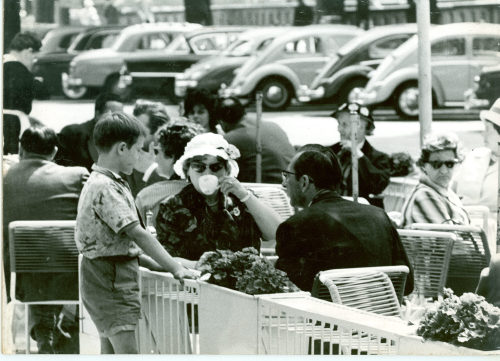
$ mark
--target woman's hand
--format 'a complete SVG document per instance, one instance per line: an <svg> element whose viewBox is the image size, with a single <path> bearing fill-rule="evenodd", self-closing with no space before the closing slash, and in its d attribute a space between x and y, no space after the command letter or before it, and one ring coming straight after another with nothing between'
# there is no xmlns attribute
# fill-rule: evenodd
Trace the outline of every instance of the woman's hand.
<svg viewBox="0 0 500 361"><path fill-rule="evenodd" d="M219 177L220 188L222 192L226 195L229 193L231 193L240 200L245 198L247 196L248 192L248 191L236 178L228 176L224 176L220 178Z"/></svg>

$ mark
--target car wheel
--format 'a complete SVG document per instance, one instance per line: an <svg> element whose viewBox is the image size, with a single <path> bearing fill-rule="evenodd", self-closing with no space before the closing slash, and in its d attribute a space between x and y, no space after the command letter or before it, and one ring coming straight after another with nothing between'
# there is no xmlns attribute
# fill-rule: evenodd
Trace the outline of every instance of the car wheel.
<svg viewBox="0 0 500 361"><path fill-rule="evenodd" d="M395 109L398 114L402 117L413 119L417 118L419 111L419 104L418 98L419 92L417 83L408 83L403 85L396 91L394 99Z"/></svg>
<svg viewBox="0 0 500 361"><path fill-rule="evenodd" d="M366 86L368 79L364 78L353 78L355 79L350 79L345 82L342 86L340 90L338 100L340 104L356 101L356 96L360 91L360 90Z"/></svg>
<svg viewBox="0 0 500 361"><path fill-rule="evenodd" d="M88 88L83 86L77 87L69 87L63 84L62 89L64 95L68 98L74 100L78 100L84 98L88 93Z"/></svg>
<svg viewBox="0 0 500 361"><path fill-rule="evenodd" d="M291 92L288 84L287 84L282 80L272 78L263 81L258 88L263 94L263 105L266 109L273 110L282 110L287 108L291 101Z"/></svg>

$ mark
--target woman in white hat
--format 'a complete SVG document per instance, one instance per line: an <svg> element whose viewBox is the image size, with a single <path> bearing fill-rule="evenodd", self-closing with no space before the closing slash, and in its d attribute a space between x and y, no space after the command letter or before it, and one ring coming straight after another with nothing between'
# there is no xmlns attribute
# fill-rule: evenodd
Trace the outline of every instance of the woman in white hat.
<svg viewBox="0 0 500 361"><path fill-rule="evenodd" d="M246 247L253 247L260 250L260 239L273 240L278 226L281 221L276 212L264 204L236 180L239 170L236 160L240 155L238 149L226 141L220 134L206 133L194 137L187 145L183 155L174 165L174 171L182 178L186 178L190 183L180 192L164 201L160 206L156 222L158 240L174 256L189 260L198 260L204 252L219 249L240 250ZM185 265L193 265L185 261Z"/></svg>

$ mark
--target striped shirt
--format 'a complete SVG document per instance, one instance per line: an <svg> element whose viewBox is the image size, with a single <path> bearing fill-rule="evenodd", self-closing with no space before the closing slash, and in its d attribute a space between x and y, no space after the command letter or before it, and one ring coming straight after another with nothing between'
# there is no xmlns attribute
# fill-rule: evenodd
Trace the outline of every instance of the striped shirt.
<svg viewBox="0 0 500 361"><path fill-rule="evenodd" d="M470 224L469 217L458 196L451 190L444 189L435 184L426 176L422 175L419 183L412 193L407 199L402 211L403 219L403 226L408 226L414 223L454 224L465 225Z"/></svg>

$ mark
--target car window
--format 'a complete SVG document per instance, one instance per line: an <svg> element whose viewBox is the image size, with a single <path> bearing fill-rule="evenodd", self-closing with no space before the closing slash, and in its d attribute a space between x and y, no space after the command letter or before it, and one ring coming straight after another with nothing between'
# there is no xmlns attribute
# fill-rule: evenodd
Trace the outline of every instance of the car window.
<svg viewBox="0 0 500 361"><path fill-rule="evenodd" d="M435 43L431 47L431 52L433 56L458 56L465 55L465 38L447 38L449 39L442 40Z"/></svg>
<svg viewBox="0 0 500 361"><path fill-rule="evenodd" d="M473 44L472 48L473 56L495 56L500 57L500 37L489 37L477 37L473 39Z"/></svg>
<svg viewBox="0 0 500 361"><path fill-rule="evenodd" d="M320 52L320 39L316 37L310 36L312 37L307 37L288 42L284 46L284 53L291 55L314 54Z"/></svg>
<svg viewBox="0 0 500 361"><path fill-rule="evenodd" d="M100 34L95 34L90 40L89 44L88 49L98 49L110 47L112 45L118 34L109 34L104 33Z"/></svg>
<svg viewBox="0 0 500 361"><path fill-rule="evenodd" d="M58 47L62 49L67 49L75 38L79 35L77 34L69 34L62 37L61 38L59 42Z"/></svg>
<svg viewBox="0 0 500 361"><path fill-rule="evenodd" d="M73 46L72 44L73 50L80 51L84 50L86 45L89 40L91 36L91 34L86 34L79 38L78 42L73 44Z"/></svg>
<svg viewBox="0 0 500 361"><path fill-rule="evenodd" d="M171 38L168 34L158 33L153 33L151 34L146 34L141 37L137 45L137 50L157 50L166 48L170 42Z"/></svg>
<svg viewBox="0 0 500 361"><path fill-rule="evenodd" d="M380 39L371 44L368 51L369 57L371 59L380 59L384 58L397 48L407 40L408 40L411 34L403 34L381 39Z"/></svg>
<svg viewBox="0 0 500 361"><path fill-rule="evenodd" d="M215 33L211 34L207 34L201 35L191 39L190 43L195 53L212 52L218 52L226 48L229 44L230 39L229 38L229 34L225 33Z"/></svg>

